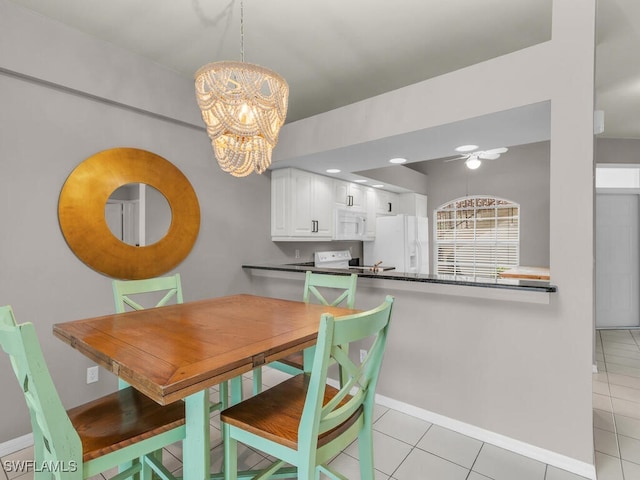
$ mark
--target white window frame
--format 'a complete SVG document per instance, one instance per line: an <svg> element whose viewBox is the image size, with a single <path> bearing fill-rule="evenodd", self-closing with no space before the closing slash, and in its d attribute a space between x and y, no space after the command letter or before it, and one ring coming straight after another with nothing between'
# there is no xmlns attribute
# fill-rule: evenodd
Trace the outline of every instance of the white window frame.
<svg viewBox="0 0 640 480"><path fill-rule="evenodd" d="M488 195L477 195L457 198L438 207L434 213L434 223L435 273L442 275L497 278L501 271L519 265L520 215L520 205L510 200ZM488 215L493 210L493 216ZM493 222L493 227L487 228ZM446 254L447 260L442 259Z"/></svg>

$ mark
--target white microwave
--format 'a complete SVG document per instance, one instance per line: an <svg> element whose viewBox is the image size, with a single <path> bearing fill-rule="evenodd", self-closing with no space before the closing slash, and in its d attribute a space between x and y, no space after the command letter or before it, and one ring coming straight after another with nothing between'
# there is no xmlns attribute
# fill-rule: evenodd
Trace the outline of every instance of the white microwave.
<svg viewBox="0 0 640 480"><path fill-rule="evenodd" d="M340 208L336 210L335 219L334 239L339 240L363 240L366 234L366 212L354 210L350 208Z"/></svg>

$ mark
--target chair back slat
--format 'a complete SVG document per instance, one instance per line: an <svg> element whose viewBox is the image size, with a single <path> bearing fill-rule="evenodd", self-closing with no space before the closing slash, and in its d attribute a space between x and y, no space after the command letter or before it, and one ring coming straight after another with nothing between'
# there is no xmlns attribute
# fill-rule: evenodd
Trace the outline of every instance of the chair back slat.
<svg viewBox="0 0 640 480"><path fill-rule="evenodd" d="M366 415L371 416L374 403L375 390L385 348L394 297L387 296L385 302L377 308L357 314L334 318L331 314L324 314L321 319L308 392L299 428L299 445L314 449L317 442L317 436L334 428L344 422L362 408ZM323 407L324 393L328 368L333 359L342 371L341 386L337 393ZM374 339L371 348L361 363L357 364L348 356L348 343L371 338Z"/></svg>
<svg viewBox="0 0 640 480"><path fill-rule="evenodd" d="M113 280L113 288L116 312L121 313L125 312L127 306L134 310L142 310L147 308L164 306L173 300L176 303L183 303L183 298L180 275L178 274L170 276L139 280ZM162 297L159 296L164 293Z"/></svg>
<svg viewBox="0 0 640 480"><path fill-rule="evenodd" d="M303 295L303 301L308 304L312 299L317 301L324 305L337 306L346 301L345 307L354 309L357 278L356 274L346 275L335 275L314 273L308 270L306 273L304 290ZM329 295L332 295L333 300L328 299Z"/></svg>
<svg viewBox="0 0 640 480"><path fill-rule="evenodd" d="M34 438L34 444L40 460L53 461L62 458L82 464L82 448L79 436L73 427L57 393L44 358L33 324L29 323L17 324L12 310L10 306L2 306L0 310L0 345L9 356L14 372L23 391L30 415ZM59 477L60 471L54 474Z"/></svg>

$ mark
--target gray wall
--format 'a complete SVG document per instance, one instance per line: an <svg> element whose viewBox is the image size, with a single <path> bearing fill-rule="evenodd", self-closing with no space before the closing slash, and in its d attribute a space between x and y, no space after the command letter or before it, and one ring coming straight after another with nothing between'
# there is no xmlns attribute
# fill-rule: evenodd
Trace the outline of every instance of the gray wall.
<svg viewBox="0 0 640 480"><path fill-rule="evenodd" d="M395 309L395 328L409 332L414 343L399 351L400 358L387 365L380 385L381 393L588 464L593 462L591 383L593 328L593 82L595 0L553 0L553 40L384 95L283 128L278 149L294 156L374 138L455 121L551 99L552 107L550 189L550 266L559 291L546 306L446 296L416 294ZM274 245L269 238L269 182L266 176L237 180L218 172L204 132L6 76L0 76L0 148L3 234L0 238L0 304L12 303L20 321L34 321L62 398L69 407L113 388L113 378L88 386L83 383L88 361L51 335L52 323L113 311L109 280L85 267L67 248L57 225L56 207L59 190L68 173L83 159L100 150L119 145L149 149L177 165L192 182L202 205L201 234L190 257L177 268L183 274L186 300L251 289L240 263L286 258L291 246ZM199 126L191 83L140 59L25 12L5 0L0 0L0 46L0 68L68 86ZM5 357L0 357L0 383L5 386L0 401L0 442L29 431L24 402ZM418 351L426 361L410 363ZM410 375L420 369L422 382ZM344 125L358 125L359 129L345 129Z"/></svg>
<svg viewBox="0 0 640 480"><path fill-rule="evenodd" d="M114 390L115 377L101 369L100 382L86 386L86 368L94 364L51 335L53 323L114 312L110 279L92 270L75 257L65 242L57 222L57 203L61 188L70 172L85 159L99 151L117 147L134 147L152 151L176 165L192 183L201 206L200 235L189 257L174 270L182 275L185 301L249 291L248 277L240 266L245 263L310 261L315 251L351 247L354 256L361 255L361 242L325 242L273 243L270 239L270 173L237 179L219 170L196 105L192 82L141 58L0 0L0 45L11 45L17 48L0 49L0 153L2 202L0 208L3 230L0 240L0 305L11 304L19 322L34 322L53 379L67 408ZM31 432L25 402L5 354L0 355L0 384L4 386L0 401L0 443Z"/></svg>
<svg viewBox="0 0 640 480"><path fill-rule="evenodd" d="M58 226L57 205L60 190L69 173L84 159L104 149L126 146L146 149L164 157L178 167L192 183L201 205L201 231L191 255L175 270L181 272L186 300L246 291L247 281L241 263L285 258L287 251L270 242L270 175L236 179L220 171L198 114L191 80L181 78L139 58L68 29L0 0L0 46L0 63L1 68L93 94L122 104L114 105L7 74L0 74L0 177L2 233L0 237L0 304L11 304L19 322L34 322L48 364L65 406L70 407L112 390L116 386L113 376L102 370L100 382L86 386L85 377L90 361L51 335L53 323L113 312L113 304L110 280L81 263L68 248ZM4 386L0 400L0 443L30 432L25 402L5 354L0 355L0 384ZM126 108L131 105L148 110L151 114L139 113ZM176 119L192 123L196 128L172 121ZM163 119L152 116L159 113L169 118Z"/></svg>
<svg viewBox="0 0 640 480"><path fill-rule="evenodd" d="M596 146L595 157L596 163L640 164L640 139L622 139L600 138L596 138Z"/></svg>
<svg viewBox="0 0 640 480"><path fill-rule="evenodd" d="M417 406L526 443L582 463L585 473L593 473L592 393L594 266L593 230L594 166L593 116L594 100L595 0L553 0L552 39L553 40L284 126L278 147L278 158L285 161L323 151L442 125L539 102L551 101L549 217L549 264L558 293L552 294L550 304L543 306L475 298L415 293L407 296L394 309L395 334L414 342L396 352L401 360L385 360L385 371L378 388L382 393ZM358 124L358 129L344 127Z"/></svg>
<svg viewBox="0 0 640 480"><path fill-rule="evenodd" d="M496 160L485 160L477 170L469 170L462 160L448 162L443 160L426 161L412 167L428 176L428 186L429 216L433 227L434 210L451 200L468 195L493 195L513 201L520 204L520 264L531 266L549 266L550 178L550 142L541 142L532 144L510 147L509 151ZM431 265L435 265L433 247ZM434 231L431 227L432 245Z"/></svg>

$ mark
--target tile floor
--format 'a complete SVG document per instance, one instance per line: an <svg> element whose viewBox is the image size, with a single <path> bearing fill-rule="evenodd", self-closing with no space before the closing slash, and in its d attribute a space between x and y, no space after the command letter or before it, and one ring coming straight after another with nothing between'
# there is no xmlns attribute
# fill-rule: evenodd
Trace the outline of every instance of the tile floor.
<svg viewBox="0 0 640 480"><path fill-rule="evenodd" d="M584 478L452 431L394 410L379 406L375 408L374 443L376 474L374 480L584 480ZM640 437L640 414L634 424L627 424L623 433L631 441L639 444L623 443L618 450L616 441L610 438L615 432L613 417L609 410L598 409L597 445L605 452L599 453L603 476L599 480L640 478L628 475L640 472L640 440L633 440ZM349 479L359 480L357 445L353 444L332 461L332 465ZM211 457L212 471L219 471L221 466L222 449L218 415L213 414L211 424ZM268 460L259 452L239 446L239 469L254 469L268 464ZM177 475L181 475L181 444L176 444L165 450L164 464ZM287 378L286 374L266 367L262 375L265 386L272 386ZM4 467L6 461L32 459L33 449L29 448L0 459ZM18 474L0 470L0 480L32 480L33 473ZM625 468L625 477L607 476L610 469L615 470L615 462L604 460L624 458L617 462L618 467ZM605 376L598 374L599 389L609 388ZM247 392L251 392L251 379L246 377L244 385ZM637 368L639 376L637 387L640 388L640 351ZM619 387L629 389L630 385ZM639 389L637 400L640 401Z"/></svg>
<svg viewBox="0 0 640 480"><path fill-rule="evenodd" d="M598 330L596 337L596 357L598 372L593 375L593 402L595 457L598 480L640 480L640 330Z"/></svg>

